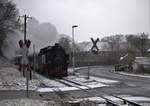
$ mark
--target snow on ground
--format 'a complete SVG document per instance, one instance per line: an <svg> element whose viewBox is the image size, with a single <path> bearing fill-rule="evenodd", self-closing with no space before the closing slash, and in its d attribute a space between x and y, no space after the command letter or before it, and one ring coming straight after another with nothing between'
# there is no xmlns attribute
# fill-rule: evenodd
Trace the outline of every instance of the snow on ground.
<svg viewBox="0 0 150 106"><path fill-rule="evenodd" d="M16 69L14 68L3 68L1 69L0 70L0 90L26 90L26 79L22 77L21 73ZM49 78L45 78L45 77L40 75L36 73L34 73L36 77L33 79L29 81L29 90L36 90L41 92L48 91L50 92L55 91L61 90L62 91L77 90L81 90L77 87L68 87L68 86L61 83L57 81L48 79ZM72 80L76 81L76 82L81 84L82 85L84 86L78 86L81 88L86 89L88 88L83 85L85 85L91 88L95 88L99 87L108 86L106 85L101 83L90 79L89 80L84 77L80 76L82 77L72 76L67 77L72 79L70 79L69 80L73 79ZM41 83L45 84L45 87L43 88L39 88L39 87ZM46 86L47 88L47 89L45 88Z"/></svg>
<svg viewBox="0 0 150 106"><path fill-rule="evenodd" d="M89 105L89 102L92 102L93 104L95 104L94 106L96 105L96 106L98 106L98 104L101 104L101 106L107 106L103 104L106 104L106 100L100 97L88 97L88 98L79 98L79 99L76 99L72 101L68 101L68 103L73 104L73 103L80 103L80 104L84 103L84 104L88 104L86 106L91 106ZM96 104L97 104L97 105ZM84 106L85 106L85 105ZM92 105L93 106L93 105ZM100 106L100 105L99 105Z"/></svg>
<svg viewBox="0 0 150 106"><path fill-rule="evenodd" d="M21 71L20 73L16 68L12 67L2 67L0 70L0 90L26 90L26 78L25 78L21 75ZM34 74L38 77L31 80L29 80L29 90L34 90L39 89L37 88L41 85L39 84L42 83L49 87L53 88L56 87L64 87L66 86L54 80L51 80L40 75L36 73Z"/></svg>
<svg viewBox="0 0 150 106"><path fill-rule="evenodd" d="M109 100L113 101L120 104L123 104L125 102L121 99L117 98L113 96L103 96Z"/></svg>
<svg viewBox="0 0 150 106"><path fill-rule="evenodd" d="M0 106L61 106L61 105L52 101L37 100L29 99L10 99L12 100L9 99L7 100L1 100L0 102Z"/></svg>
<svg viewBox="0 0 150 106"><path fill-rule="evenodd" d="M78 88L74 87L65 87L61 88L40 88L36 91L41 92L52 92L65 91L78 90L80 90Z"/></svg>
<svg viewBox="0 0 150 106"><path fill-rule="evenodd" d="M107 85L92 79L90 77L88 80L86 76L70 76L63 78L79 84L84 86L92 88L96 88L100 87L109 86Z"/></svg>
<svg viewBox="0 0 150 106"><path fill-rule="evenodd" d="M140 97L136 96L138 97L124 97L124 99L126 99L130 101L141 102L150 102L150 98L144 97L142 97L138 96Z"/></svg>
<svg viewBox="0 0 150 106"><path fill-rule="evenodd" d="M47 86L52 88L57 87L65 87L67 86L57 81L49 79L35 72L34 76L36 80L37 79L40 80L38 81L46 85Z"/></svg>
<svg viewBox="0 0 150 106"><path fill-rule="evenodd" d="M119 81L107 79L96 77L92 76L91 75L89 79L87 79L87 76L80 75L78 76L71 76L65 77L70 80L75 81L82 84L87 84L85 85L90 84L90 85L93 84L91 85L100 84L101 82L102 86L104 84L109 84L118 83Z"/></svg>
<svg viewBox="0 0 150 106"><path fill-rule="evenodd" d="M100 104L105 103L106 103L106 100L100 97L89 97L87 98L78 99L76 100L80 101L84 100L85 102L85 100L94 102L98 103L102 103Z"/></svg>
<svg viewBox="0 0 150 106"><path fill-rule="evenodd" d="M4 67L0 69L0 90L26 90L26 80L16 68L10 67L6 68L8 67ZM29 81L29 90L33 90L37 89L40 84L38 80L32 79L34 80Z"/></svg>
<svg viewBox="0 0 150 106"><path fill-rule="evenodd" d="M26 90L26 79L24 78L17 78L17 79L9 81L0 81L0 90ZM40 84L38 80L33 80L29 81L29 90L36 90Z"/></svg>
<svg viewBox="0 0 150 106"><path fill-rule="evenodd" d="M138 103L142 106L150 106L150 98L146 97L138 96L119 96L129 101L132 101Z"/></svg>
<svg viewBox="0 0 150 106"><path fill-rule="evenodd" d="M20 72L16 69L11 67L5 68L7 67L4 67L0 69L0 79L4 81L9 81L13 80L17 78L21 78Z"/></svg>
<svg viewBox="0 0 150 106"><path fill-rule="evenodd" d="M146 97L138 96L124 95L118 97L121 97L127 100L137 102L150 102L150 98Z"/></svg>
<svg viewBox="0 0 150 106"><path fill-rule="evenodd" d="M109 80L110 79L98 78L98 77L94 77L94 76L90 77L88 80L86 76L81 76L80 74L79 76L69 76L64 78L64 79L67 79L67 80L60 80L60 81L63 81L64 83L67 83L69 85L73 86L73 87L69 87L67 85L64 85L63 86L59 84L55 84L57 82L52 80L48 80L48 82L50 81L50 85L58 85L54 87L47 87L47 88L45 87L44 88L39 88L37 91L39 92L54 92L54 91L71 91L71 90L80 90L80 87L81 89L91 89L91 88L99 88L100 87L110 86L109 84L114 84L114 83L118 83L118 81L115 81L115 80ZM76 82L71 84L71 82L68 82L67 80L72 81L72 82ZM77 83L80 84L80 86L78 85L74 84ZM43 80L45 82L45 80ZM59 83L58 81L57 83ZM46 84L46 83L45 83ZM48 84L48 83L47 83ZM59 86L60 85L60 86Z"/></svg>
<svg viewBox="0 0 150 106"><path fill-rule="evenodd" d="M105 84L112 84L119 83L119 81L113 80L102 78L95 77L91 76L91 80L92 79Z"/></svg>
<svg viewBox="0 0 150 106"><path fill-rule="evenodd" d="M52 80L45 77L34 72L34 75L32 80L29 80L29 90L36 90L41 92L48 91L53 92L51 91L56 91L60 90L63 91L76 90L80 90L79 88L85 89L94 88L102 87L107 86L112 83L116 83L117 81L105 79L100 78L91 76L90 75L90 79L87 79L86 76L80 76L82 75L74 76L76 75L72 76L65 77L69 80L75 81L76 82L80 84L82 86L76 86L68 87L68 85L63 84L60 82L56 80ZM15 67L11 67L11 65L7 67L0 67L0 90L26 90L26 80L22 75L22 73L18 71ZM0 63L3 63L1 60L0 59ZM44 88L39 88L42 86ZM5 63L6 65L7 63L7 62Z"/></svg>

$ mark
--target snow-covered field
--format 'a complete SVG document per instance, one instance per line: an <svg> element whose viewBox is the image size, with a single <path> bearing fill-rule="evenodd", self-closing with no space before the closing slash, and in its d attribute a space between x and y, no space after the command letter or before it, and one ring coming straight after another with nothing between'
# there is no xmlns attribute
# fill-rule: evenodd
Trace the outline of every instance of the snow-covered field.
<svg viewBox="0 0 150 106"><path fill-rule="evenodd" d="M0 81L0 90L26 90L26 79L24 78L17 78L11 81ZM40 84L38 80L33 80L29 81L29 90L36 90Z"/></svg>
<svg viewBox="0 0 150 106"><path fill-rule="evenodd" d="M18 70L12 67L7 68L5 67L4 67L0 69L0 90L26 90L26 80L21 74ZM29 89L32 90L36 90L38 87L40 83L38 80L34 79L30 81L29 82Z"/></svg>
<svg viewBox="0 0 150 106"><path fill-rule="evenodd" d="M26 90L26 80L16 68L15 65L11 64L8 60L1 57L0 58L0 90ZM61 106L57 103L56 103L53 101L38 100L32 99L23 98L21 99L10 99L0 100L0 106ZM39 87L40 83L40 80L36 79L32 79L34 80L29 81L29 90L35 90Z"/></svg>

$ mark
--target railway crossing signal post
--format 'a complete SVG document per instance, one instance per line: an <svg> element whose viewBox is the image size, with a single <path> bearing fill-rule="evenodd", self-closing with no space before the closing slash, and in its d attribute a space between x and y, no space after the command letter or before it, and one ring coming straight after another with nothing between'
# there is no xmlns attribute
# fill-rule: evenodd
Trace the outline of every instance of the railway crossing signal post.
<svg viewBox="0 0 150 106"><path fill-rule="evenodd" d="M28 94L29 86L28 88L29 82L29 71L31 71L30 68L29 64L28 55L29 49L31 42L30 40L26 40L24 43L21 39L19 42L19 45L22 50L22 54L21 65L21 69L23 73L23 76L26 77L26 83L27 97L29 97L29 92Z"/></svg>
<svg viewBox="0 0 150 106"><path fill-rule="evenodd" d="M35 44L33 44L33 59L34 57L33 64L33 71L34 69L33 74L35 72L36 62L36 57L35 48Z"/></svg>
<svg viewBox="0 0 150 106"><path fill-rule="evenodd" d="M91 49L91 52L94 54L98 54L99 49L98 48L97 43L99 40L99 39L98 37L95 41L93 38L91 38L93 45ZM87 74L87 79L90 79L90 70L89 57L87 61L88 61L88 74L87 72L88 76Z"/></svg>
<svg viewBox="0 0 150 106"><path fill-rule="evenodd" d="M23 67L22 66L23 73L24 77L26 72L26 92L27 90L26 94L28 98L29 96L29 77L28 73L29 69L28 54L29 49L31 42L30 40L26 40L26 31L27 23L27 19L31 19L33 18L26 15L22 16L19 17L25 18L24 19L24 43L21 39L19 42L20 49L21 47L23 51L22 52L23 56L22 57L22 61L21 59L22 63L21 63Z"/></svg>

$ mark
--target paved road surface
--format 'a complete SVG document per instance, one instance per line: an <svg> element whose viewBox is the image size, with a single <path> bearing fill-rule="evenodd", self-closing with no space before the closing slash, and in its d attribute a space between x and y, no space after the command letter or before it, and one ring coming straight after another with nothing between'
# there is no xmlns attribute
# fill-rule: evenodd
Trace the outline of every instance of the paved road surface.
<svg viewBox="0 0 150 106"><path fill-rule="evenodd" d="M90 68L90 75L92 75L103 78L115 80L116 80L121 82L116 85L111 86L97 89L97 91L100 91L105 92L111 94L122 94L120 95L124 94L127 95L125 94L134 95L138 95L150 97L150 78L135 77L135 76L122 75L114 72L111 72L112 68L110 67L101 67L97 68ZM85 70L80 70L78 71L80 74L87 75L87 69L83 69Z"/></svg>

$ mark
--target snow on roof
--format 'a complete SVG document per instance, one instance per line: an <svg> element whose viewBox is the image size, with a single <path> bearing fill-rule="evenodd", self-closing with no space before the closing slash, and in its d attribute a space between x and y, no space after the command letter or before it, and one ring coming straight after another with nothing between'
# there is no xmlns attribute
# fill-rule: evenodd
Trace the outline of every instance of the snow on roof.
<svg viewBox="0 0 150 106"><path fill-rule="evenodd" d="M150 64L150 58L148 57L136 57L135 60L135 62L142 64Z"/></svg>
<svg viewBox="0 0 150 106"><path fill-rule="evenodd" d="M125 55L121 57L120 56L120 61L127 57L129 55L127 54Z"/></svg>
<svg viewBox="0 0 150 106"><path fill-rule="evenodd" d="M150 48L146 51L149 52L150 52Z"/></svg>

